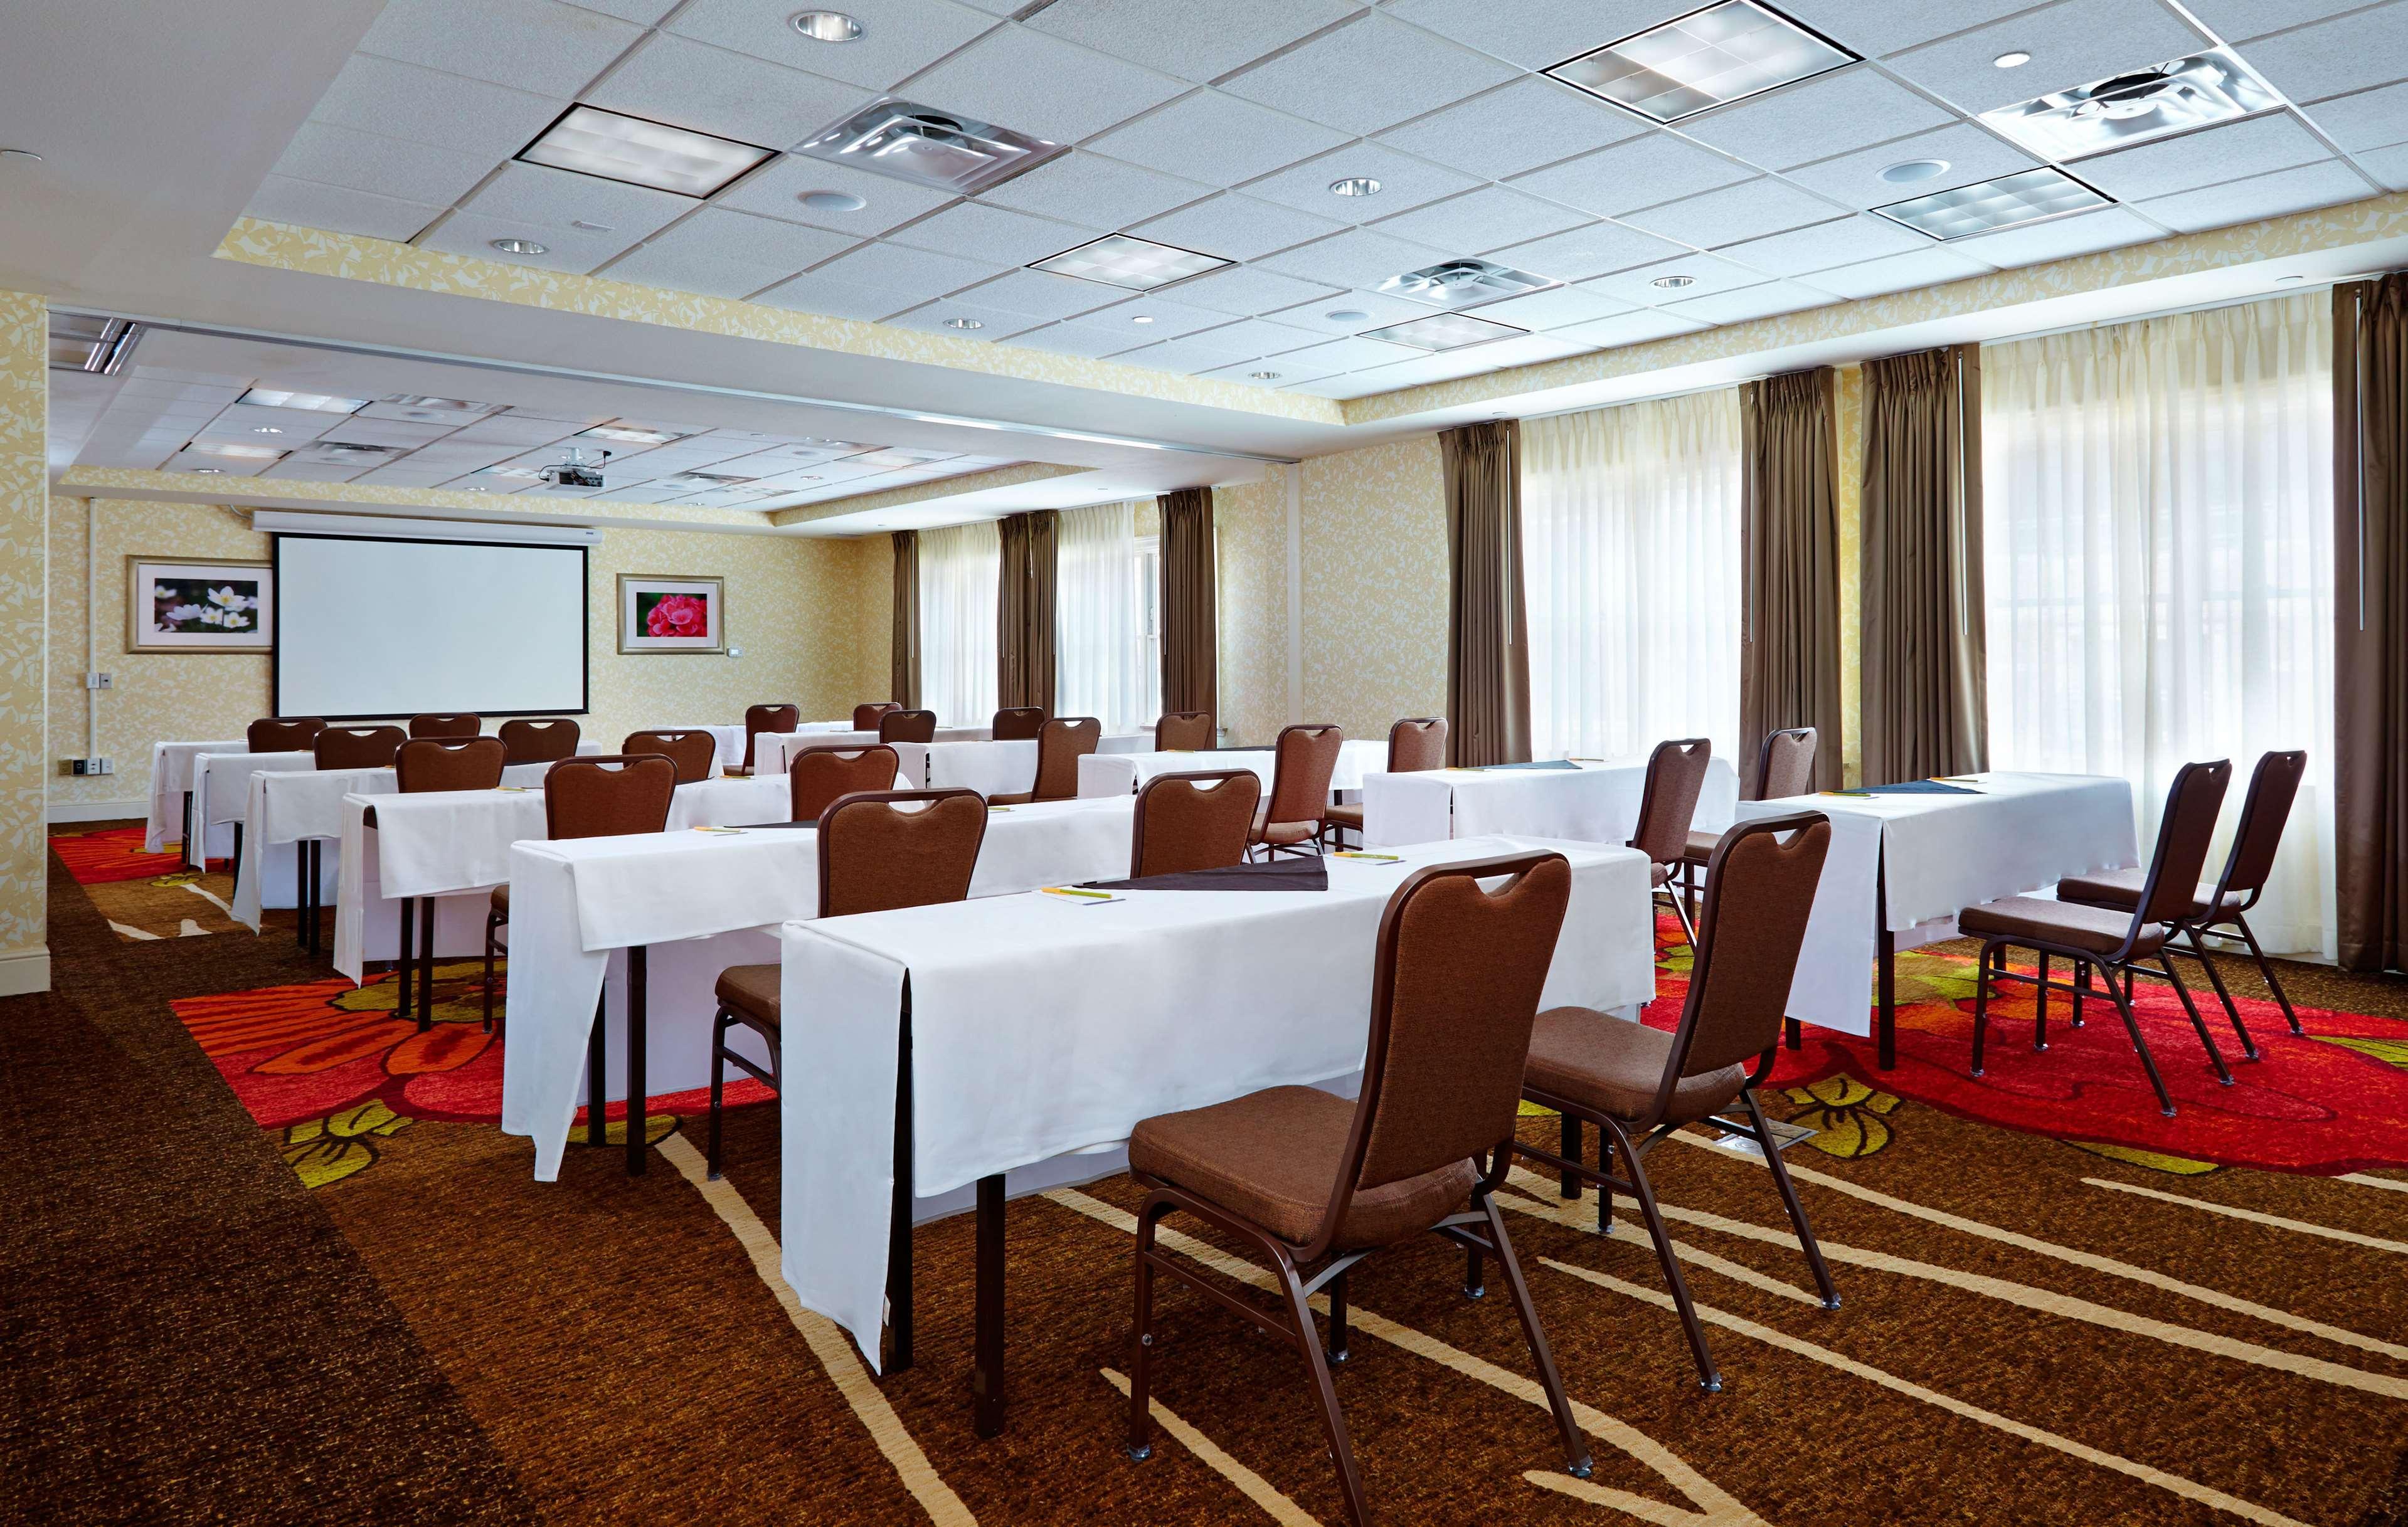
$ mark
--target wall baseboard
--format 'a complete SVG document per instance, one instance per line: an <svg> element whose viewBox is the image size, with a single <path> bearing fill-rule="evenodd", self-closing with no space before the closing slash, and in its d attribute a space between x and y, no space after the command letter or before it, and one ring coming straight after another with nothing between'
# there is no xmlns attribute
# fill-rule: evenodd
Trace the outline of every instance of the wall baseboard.
<svg viewBox="0 0 2408 1527"><path fill-rule="evenodd" d="M51 989L50 950L45 947L0 952L0 997L45 992Z"/></svg>
<svg viewBox="0 0 2408 1527"><path fill-rule="evenodd" d="M51 802L47 808L47 820L51 822L76 822L128 819L147 820L150 809L148 798L132 800L84 802Z"/></svg>

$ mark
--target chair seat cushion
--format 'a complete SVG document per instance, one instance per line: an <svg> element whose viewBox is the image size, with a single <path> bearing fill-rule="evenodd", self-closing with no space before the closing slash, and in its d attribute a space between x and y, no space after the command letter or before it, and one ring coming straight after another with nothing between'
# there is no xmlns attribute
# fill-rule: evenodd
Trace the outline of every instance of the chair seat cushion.
<svg viewBox="0 0 2408 1527"><path fill-rule="evenodd" d="M1672 1049L1672 1034L1586 1008L1567 1006L1538 1014L1526 1072L1526 1085L1625 1121L1643 1118L1652 1107ZM1714 1113L1736 1099L1746 1083L1747 1070L1737 1064L1683 1079L1676 1087L1666 1121L1689 1122Z"/></svg>
<svg viewBox="0 0 2408 1527"><path fill-rule="evenodd" d="M1214 1106L1149 1118L1137 1124L1127 1146L1131 1169L1205 1198L1294 1246L1312 1241L1326 1211L1356 1108L1355 1103L1309 1087L1283 1085ZM1354 1193L1336 1244L1340 1250L1384 1246L1427 1229L1466 1203L1477 1175L1468 1160L1416 1177Z"/></svg>
<svg viewBox="0 0 2408 1527"><path fill-rule="evenodd" d="M714 988L717 999L751 1024L774 1037L781 1024L781 965L774 963L735 965L723 970Z"/></svg>
<svg viewBox="0 0 2408 1527"><path fill-rule="evenodd" d="M996 806L1006 806L1034 803L1035 793L1031 792L1010 792L994 793L987 796L988 804Z"/></svg>
<svg viewBox="0 0 2408 1527"><path fill-rule="evenodd" d="M509 898L510 887L507 882L494 887L491 892L490 903L493 913L507 920L509 914Z"/></svg>
<svg viewBox="0 0 2408 1527"><path fill-rule="evenodd" d="M1326 808L1325 818L1327 822L1359 830L1363 826L1365 819L1364 806L1358 804L1335 804Z"/></svg>
<svg viewBox="0 0 2408 1527"><path fill-rule="evenodd" d="M1667 886L1670 878L1670 867L1663 863L1651 863L1651 886L1658 890Z"/></svg>
<svg viewBox="0 0 2408 1527"><path fill-rule="evenodd" d="M1311 821L1272 822L1268 821L1268 805L1258 808L1250 835L1250 842L1276 844L1285 846L1304 843L1316 837L1320 831L1320 822Z"/></svg>
<svg viewBox="0 0 2408 1527"><path fill-rule="evenodd" d="M1713 853L1721 841L1722 835L1717 833L1692 831L1688 835L1683 859L1684 863L1704 865L1710 862Z"/></svg>
<svg viewBox="0 0 2408 1527"><path fill-rule="evenodd" d="M1966 935L2032 942L2099 954L2110 954L2121 947L2132 921L2131 912L2018 895L1992 901L1964 909L1958 916L1958 930ZM2137 957L2154 953L2163 942L2160 929L2151 927L2136 941L2132 953Z"/></svg>
<svg viewBox="0 0 2408 1527"><path fill-rule="evenodd" d="M2057 897L2061 901L2130 911L2137 907L2145 886L2146 869L2135 867L2101 871L2059 881ZM2200 882L2189 911L2192 916L2203 915L2215 895L2214 882ZM2234 908L2245 904L2246 896L2237 891L2224 897L2224 906Z"/></svg>

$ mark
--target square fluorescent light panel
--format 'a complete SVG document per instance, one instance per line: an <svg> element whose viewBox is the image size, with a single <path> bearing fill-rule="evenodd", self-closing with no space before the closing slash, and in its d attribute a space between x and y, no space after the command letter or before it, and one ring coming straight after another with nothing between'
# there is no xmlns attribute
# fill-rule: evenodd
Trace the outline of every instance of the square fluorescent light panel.
<svg viewBox="0 0 2408 1527"><path fill-rule="evenodd" d="M264 407L294 408L350 415L366 407L372 400L255 388L251 388L238 399L238 403Z"/></svg>
<svg viewBox="0 0 2408 1527"><path fill-rule="evenodd" d="M1387 278L1376 289L1379 293L1442 307L1461 307L1550 289L1562 283L1535 274L1484 261L1468 258L1452 260Z"/></svg>
<svg viewBox="0 0 2408 1527"><path fill-rule="evenodd" d="M1430 351L1448 350L1526 335L1530 331L1466 314L1446 313L1411 320L1366 333L1361 337L1404 345Z"/></svg>
<svg viewBox="0 0 2408 1527"><path fill-rule="evenodd" d="M698 198L710 196L769 158L772 150L580 105L573 107L516 157L522 161Z"/></svg>
<svg viewBox="0 0 2408 1527"><path fill-rule="evenodd" d="M1125 234L1112 234L1032 264L1029 268L1135 291L1150 291L1230 265L1232 261L1159 244Z"/></svg>
<svg viewBox="0 0 2408 1527"><path fill-rule="evenodd" d="M2100 80L1981 114L1983 120L2044 160L2068 161L2206 125L2225 122L2274 108L2281 104L2228 50L2219 49Z"/></svg>
<svg viewBox="0 0 2408 1527"><path fill-rule="evenodd" d="M1547 69L1546 74L1659 122L1670 122L1856 62L1856 56L1753 0L1724 0Z"/></svg>
<svg viewBox="0 0 2408 1527"><path fill-rule="evenodd" d="M883 98L805 142L796 152L883 176L966 195L981 193L1064 151L1066 146L898 98Z"/></svg>
<svg viewBox="0 0 2408 1527"><path fill-rule="evenodd" d="M1945 240L2001 230L2111 205L2112 200L2054 167L2042 167L1873 208L1877 213L1928 235Z"/></svg>

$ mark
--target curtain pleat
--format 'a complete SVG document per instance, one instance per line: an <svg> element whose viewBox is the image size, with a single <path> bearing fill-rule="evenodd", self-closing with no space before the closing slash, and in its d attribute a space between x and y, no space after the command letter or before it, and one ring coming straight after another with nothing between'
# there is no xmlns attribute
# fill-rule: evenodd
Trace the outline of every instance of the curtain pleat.
<svg viewBox="0 0 2408 1527"><path fill-rule="evenodd" d="M996 617L997 624L998 703L1003 707L1036 706L1052 715L1055 692L1055 596L1058 511L1048 510L1009 515L998 524L999 552Z"/></svg>
<svg viewBox="0 0 2408 1527"><path fill-rule="evenodd" d="M1098 717L1108 732L1127 732L1150 726L1159 714L1159 668L1147 652L1146 595L1137 537L1135 503L1123 503L1061 512L1056 601L1057 700L1061 715Z"/></svg>
<svg viewBox="0 0 2408 1527"><path fill-rule="evenodd" d="M2337 959L2345 969L2378 970L2408 967L2408 274L2394 273L2375 280L2337 286L2333 292L2334 504L2334 779Z"/></svg>
<svg viewBox="0 0 2408 1527"><path fill-rule="evenodd" d="M908 708L918 708L922 676L920 635L918 532L906 530L892 533L893 555L893 578L890 698Z"/></svg>
<svg viewBox="0 0 2408 1527"><path fill-rule="evenodd" d="M1988 757L1979 403L1979 347L1948 348L1866 362L1862 558L1862 770L1868 783L1883 783L1984 769Z"/></svg>
<svg viewBox="0 0 2408 1527"><path fill-rule="evenodd" d="M1178 490L1159 496L1161 587L1161 709L1169 712L1203 712L1217 717L1217 677L1216 586L1212 489L1207 487Z"/></svg>
<svg viewBox="0 0 2408 1527"><path fill-rule="evenodd" d="M1528 645L1523 590L1518 421L1490 421L1440 433L1451 557L1448 690L1450 763L1468 765L1526 761L1530 758Z"/></svg>
<svg viewBox="0 0 2408 1527"><path fill-rule="evenodd" d="M1813 778L1818 789L1837 787L1842 776L1844 718L1841 699L1836 372L1825 367L1773 377L1742 386L1742 627L1739 665L1740 715L1738 764L1743 790L1753 795L1762 739L1772 731L1806 725L1818 730Z"/></svg>
<svg viewBox="0 0 2408 1527"><path fill-rule="evenodd" d="M934 710L941 726L986 725L996 710L999 664L996 657L999 535L996 521L983 521L918 534L920 627L923 685L919 708Z"/></svg>

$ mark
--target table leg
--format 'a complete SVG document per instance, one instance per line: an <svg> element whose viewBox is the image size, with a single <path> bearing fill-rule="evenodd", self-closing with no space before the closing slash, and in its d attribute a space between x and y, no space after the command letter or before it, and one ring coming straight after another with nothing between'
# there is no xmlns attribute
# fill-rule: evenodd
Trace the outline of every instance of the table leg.
<svg viewBox="0 0 2408 1527"><path fill-rule="evenodd" d="M913 1206L915 1192L913 1144L913 1103L911 996L907 974L900 1005L896 1098L893 1163L894 1186L890 1221L889 1268L887 1277L888 1348L884 1372L907 1371L913 1363Z"/></svg>
<svg viewBox="0 0 2408 1527"><path fill-rule="evenodd" d="M245 824L239 821L234 824L233 864L233 890L236 894L239 894L245 834ZM205 836L207 829L207 822L202 822L199 828ZM201 850L206 857L206 843Z"/></svg>
<svg viewBox="0 0 2408 1527"><path fill-rule="evenodd" d="M314 889L309 881L309 849L311 840L302 839L295 843L295 881L296 943L306 953L311 949L311 893Z"/></svg>
<svg viewBox="0 0 2408 1527"><path fill-rule="evenodd" d="M1000 1435L1005 1422L1004 1361L1005 1179L1000 1174L982 1177L977 1181L974 1367L972 1379L974 1433L982 1439Z"/></svg>
<svg viewBox="0 0 2408 1527"><path fill-rule="evenodd" d="M397 937L398 942L395 973L397 994L395 1016L408 1019L412 1010L411 993L412 986L414 910L411 898L400 898L398 906Z"/></svg>
<svg viewBox="0 0 2408 1527"><path fill-rule="evenodd" d="M605 1106L605 1058L607 991L598 1000L587 1044L587 1105L588 1118L586 1144L590 1147L601 1147L606 1141Z"/></svg>
<svg viewBox="0 0 2408 1527"><path fill-rule="evenodd" d="M422 1033L431 1029L433 1006L432 990L435 980L436 953L435 946L437 897L418 897L420 943L420 961L418 1025Z"/></svg>
<svg viewBox="0 0 2408 1527"><path fill-rule="evenodd" d="M193 828L193 793L187 790L181 792L181 834L179 847L182 863L188 866L197 867L206 872L206 844L198 845L201 857L197 862L194 857L195 846Z"/></svg>
<svg viewBox="0 0 2408 1527"><path fill-rule="evenodd" d="M311 839L309 843L310 929L310 951L313 956L322 955L324 947L324 937L322 923L323 907L322 895L322 840Z"/></svg>
<svg viewBox="0 0 2408 1527"><path fill-rule="evenodd" d="M1894 1068L1896 1061L1895 1008L1894 997L1896 941L1886 920L1885 850L1882 861L1877 861L1876 902L1877 937L1876 975L1877 978L1876 1029L1877 1033L1877 1068L1885 1072Z"/></svg>
<svg viewBox="0 0 2408 1527"><path fill-rule="evenodd" d="M646 1072L647 947L635 945L627 949L628 990L626 1003L627 1095L626 1119L626 1172L630 1177L645 1175L647 1168L647 1135L648 1103Z"/></svg>

